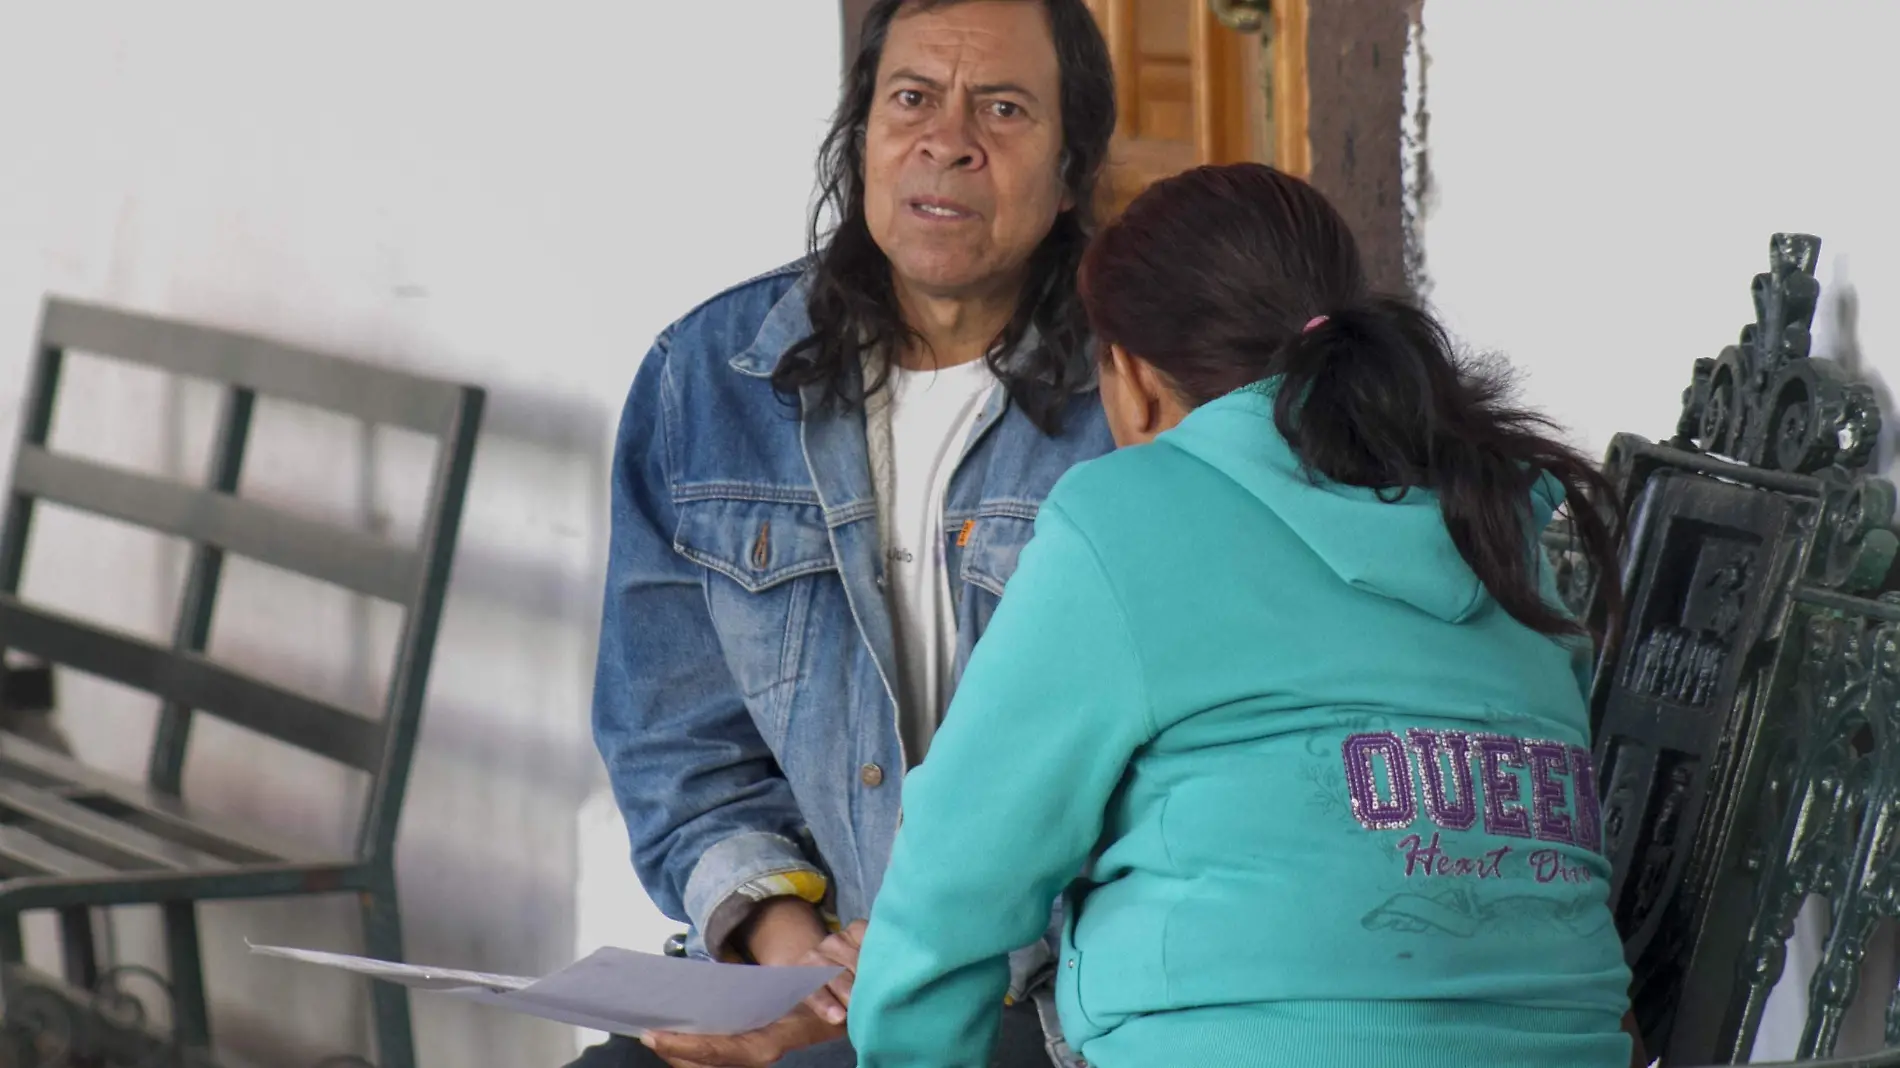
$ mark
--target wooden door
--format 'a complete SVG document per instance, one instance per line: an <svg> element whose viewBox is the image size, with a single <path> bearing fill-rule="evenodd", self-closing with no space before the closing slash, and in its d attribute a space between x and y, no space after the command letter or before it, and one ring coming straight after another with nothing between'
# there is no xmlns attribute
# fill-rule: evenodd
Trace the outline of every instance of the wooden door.
<svg viewBox="0 0 1900 1068"><path fill-rule="evenodd" d="M1107 37L1116 72L1119 122L1104 194L1103 210L1112 216L1151 182L1200 164L1260 160L1303 175L1307 169L1305 142L1305 0L1275 0L1268 16L1254 12L1261 5L1229 0L1087 0Z"/></svg>

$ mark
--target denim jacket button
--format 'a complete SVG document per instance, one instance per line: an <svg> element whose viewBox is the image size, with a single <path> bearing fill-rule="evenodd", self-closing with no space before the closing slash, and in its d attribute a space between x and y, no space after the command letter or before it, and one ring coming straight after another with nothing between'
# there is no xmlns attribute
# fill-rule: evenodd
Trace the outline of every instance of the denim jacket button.
<svg viewBox="0 0 1900 1068"><path fill-rule="evenodd" d="M877 764L867 763L860 768L860 780L864 786L871 788L879 787L884 780L884 772Z"/></svg>

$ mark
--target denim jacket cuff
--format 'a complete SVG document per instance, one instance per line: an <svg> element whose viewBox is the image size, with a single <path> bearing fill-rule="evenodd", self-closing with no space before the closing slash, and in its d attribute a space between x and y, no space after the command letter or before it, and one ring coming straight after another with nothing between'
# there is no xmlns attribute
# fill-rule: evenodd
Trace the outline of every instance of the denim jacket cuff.
<svg viewBox="0 0 1900 1068"><path fill-rule="evenodd" d="M1045 937L1012 953L1009 958L1009 983L1005 998L1005 1005L1012 1005L1027 1000L1039 988L1052 980L1055 972L1054 963L1057 953L1049 938Z"/></svg>
<svg viewBox="0 0 1900 1068"><path fill-rule="evenodd" d="M732 933L748 917L757 903L775 897L798 897L818 905L824 901L830 888L827 879L794 841L779 835L761 832L746 832L720 841L702 855L687 882L683 899L689 918L700 935L706 950L714 959L730 959L728 941Z"/></svg>

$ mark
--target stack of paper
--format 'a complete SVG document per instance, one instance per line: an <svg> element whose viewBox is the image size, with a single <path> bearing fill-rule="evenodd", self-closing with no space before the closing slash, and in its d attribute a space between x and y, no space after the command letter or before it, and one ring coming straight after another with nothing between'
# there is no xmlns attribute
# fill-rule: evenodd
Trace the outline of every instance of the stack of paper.
<svg viewBox="0 0 1900 1068"><path fill-rule="evenodd" d="M347 970L393 983L473 1001L589 1029L636 1037L650 1030L697 1034L737 1034L759 1028L779 1019L843 970L835 967L765 967L719 964L606 948L541 979L400 964L320 951L251 945L254 953Z"/></svg>

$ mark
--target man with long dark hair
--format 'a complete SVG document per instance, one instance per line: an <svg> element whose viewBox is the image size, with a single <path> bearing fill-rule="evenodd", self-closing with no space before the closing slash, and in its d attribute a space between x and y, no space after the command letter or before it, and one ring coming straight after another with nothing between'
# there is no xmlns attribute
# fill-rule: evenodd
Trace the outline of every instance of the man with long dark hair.
<svg viewBox="0 0 1900 1068"><path fill-rule="evenodd" d="M966 659L991 616L1043 499L1065 470L1112 447L1094 393L1094 363L1074 282L1114 124L1113 76L1105 44L1083 0L878 0L868 13L821 158L811 257L721 293L664 331L639 369L623 412L613 480L613 533L595 697L596 736L630 831L636 868L661 911L690 924L689 951L729 962L855 964L857 939L891 852L904 770L922 761ZM733 1037L649 1036L650 1049L624 1039L588 1052L580 1065L848 1065L849 971L797 1012L757 1033ZM998 1064L1042 1066L1066 1057L1046 988L1053 942L1045 938L1014 955Z"/></svg>

